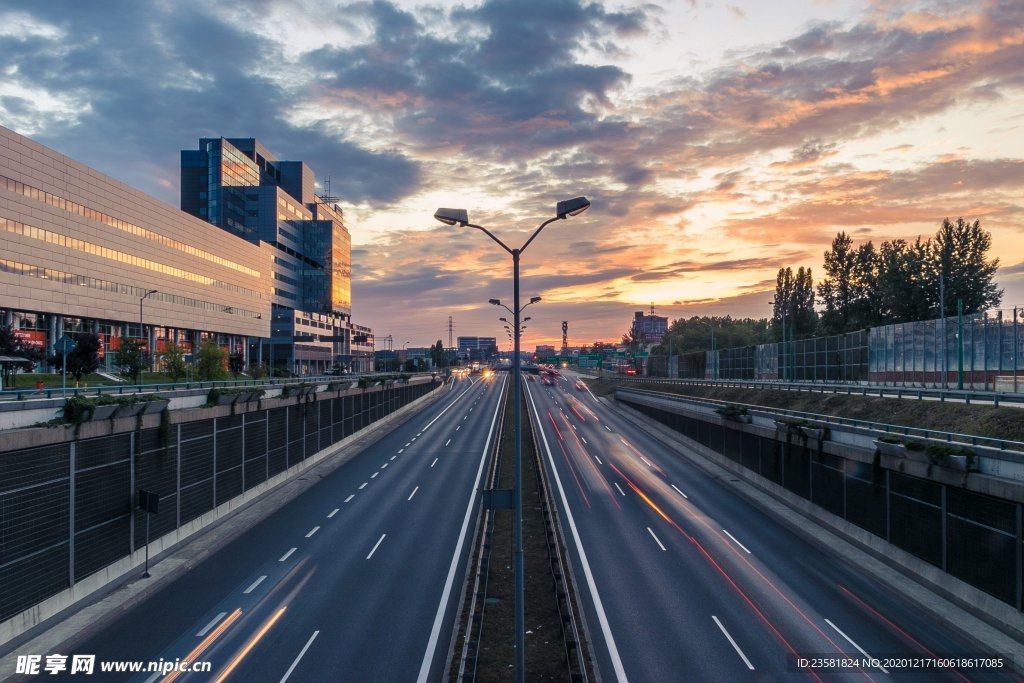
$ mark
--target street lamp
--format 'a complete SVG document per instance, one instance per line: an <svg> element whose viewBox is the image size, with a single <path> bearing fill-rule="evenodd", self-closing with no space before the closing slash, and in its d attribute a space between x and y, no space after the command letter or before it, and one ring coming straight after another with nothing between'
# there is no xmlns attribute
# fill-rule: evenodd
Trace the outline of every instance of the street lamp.
<svg viewBox="0 0 1024 683"><path fill-rule="evenodd" d="M511 248L484 227L470 223L466 209L438 208L433 217L444 224L478 229L489 237L512 256L514 297L512 310L505 306L497 299L490 299L489 303L502 306L514 314L514 348L512 366L514 381L514 465L515 473L514 496L514 551L516 656L515 675L516 683L523 683L525 674L525 659L524 583L522 525L522 456L521 452L522 430L521 402L520 321L521 308L519 303L520 255L546 226L555 221L578 215L590 207L590 201L583 197L560 201L556 204L556 215L540 224L521 248ZM529 305L541 301L539 296L530 299Z"/></svg>
<svg viewBox="0 0 1024 683"><path fill-rule="evenodd" d="M144 336L143 313L143 303L145 299L154 294L158 293L158 290L153 289L146 292L140 299L140 318L139 316L140 324L140 338ZM152 367L152 359L154 355L154 349L150 348L150 359L147 365L150 365L150 370ZM141 367L138 379L138 384L142 385L142 378ZM147 343L147 346L155 346L155 339L152 345Z"/></svg>

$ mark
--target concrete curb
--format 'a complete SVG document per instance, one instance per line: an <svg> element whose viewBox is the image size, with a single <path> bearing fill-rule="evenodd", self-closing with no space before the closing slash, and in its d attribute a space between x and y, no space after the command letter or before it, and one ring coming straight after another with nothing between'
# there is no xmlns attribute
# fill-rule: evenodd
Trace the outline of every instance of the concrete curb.
<svg viewBox="0 0 1024 683"><path fill-rule="evenodd" d="M934 567L840 518L818 507L717 453L648 418L641 413L601 396L600 401L659 440L675 446L679 454L724 483L801 537L850 563L907 598L937 622L956 631L977 647L978 651L1009 657L1012 669L1024 672L1024 615L1017 613L1012 621L1007 621L1005 609L999 615L982 612L978 605L991 597L939 569L937 577ZM872 536L871 540L859 538L865 534Z"/></svg>
<svg viewBox="0 0 1024 683"><path fill-rule="evenodd" d="M346 438L199 518L189 525L150 542L150 579L142 579L140 569L144 562L144 550L140 550L70 588L0 625L0 682L15 671L17 654L43 654L68 651L73 644L169 584L175 577L202 562L217 549L270 515L381 438L427 404L446 395L446 384L362 430Z"/></svg>

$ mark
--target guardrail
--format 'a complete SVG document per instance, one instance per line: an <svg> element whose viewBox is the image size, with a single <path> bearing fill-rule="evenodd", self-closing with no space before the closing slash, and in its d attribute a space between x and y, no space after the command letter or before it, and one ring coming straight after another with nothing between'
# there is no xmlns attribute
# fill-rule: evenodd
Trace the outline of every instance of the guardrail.
<svg viewBox="0 0 1024 683"><path fill-rule="evenodd" d="M300 383L355 382L363 378L370 378L378 376L392 376L397 373L364 373L360 374L305 376L299 377L177 382L140 384L98 385L87 387L48 387L41 389L22 388L0 391L0 401L23 401L33 399L56 399L77 396L129 395L139 393L155 393L186 390L244 387L272 387ZM409 377L426 376L439 373L409 373Z"/></svg>
<svg viewBox="0 0 1024 683"><path fill-rule="evenodd" d="M929 439L987 447L1005 451L1024 452L1024 442L1004 439L927 429L820 414L751 404L746 404L707 398L700 398L665 392L624 387L617 390L670 399L684 403L722 406L729 405L746 408L751 412L810 420L820 423L846 426L879 432Z"/></svg>
<svg viewBox="0 0 1024 683"><path fill-rule="evenodd" d="M704 380L616 375L602 375L591 374L591 376L618 381L633 383L710 386L757 389L774 389L800 392L827 393L880 397L910 398L971 403L990 403L996 407L1005 404L1016 407L1024 407L1024 393L1012 393L988 391L897 387L889 387L881 385L848 384L844 383L792 382L773 380Z"/></svg>

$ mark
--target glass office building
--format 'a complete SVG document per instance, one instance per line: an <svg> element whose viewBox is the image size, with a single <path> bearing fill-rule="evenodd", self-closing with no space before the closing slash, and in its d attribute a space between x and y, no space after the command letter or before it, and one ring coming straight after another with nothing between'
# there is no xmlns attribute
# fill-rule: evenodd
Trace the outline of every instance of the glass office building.
<svg viewBox="0 0 1024 683"><path fill-rule="evenodd" d="M332 198L316 195L314 172L302 161L281 161L254 138L201 138L197 149L181 151L181 209L261 247L271 262L272 337L252 349L263 361L298 374L318 373L338 364L361 370L359 359L371 362L358 343L353 350L351 315L351 240L341 209Z"/></svg>

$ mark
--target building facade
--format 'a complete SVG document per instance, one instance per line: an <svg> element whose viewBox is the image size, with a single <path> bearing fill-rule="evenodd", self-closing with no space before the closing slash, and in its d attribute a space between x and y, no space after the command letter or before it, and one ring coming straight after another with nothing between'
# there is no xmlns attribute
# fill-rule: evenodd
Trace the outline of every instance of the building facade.
<svg viewBox="0 0 1024 683"><path fill-rule="evenodd" d="M201 344L210 340L231 351L249 355L249 339L270 336L274 271L269 251L180 211L10 130L0 128L0 324L12 326L22 342L53 354L53 344L66 333L95 332L101 339L101 367L114 368L121 338L143 337L147 348L158 353L170 343L179 344L189 356Z"/></svg>
<svg viewBox="0 0 1024 683"><path fill-rule="evenodd" d="M358 341L353 348L353 336L373 335L351 324L351 240L341 208L331 198L316 195L314 171L302 161L281 161L254 138L201 138L198 149L181 151L181 209L239 238L258 246L271 264L271 336L251 349L262 361L297 374L315 374L338 365L353 370L353 358L367 358Z"/></svg>
<svg viewBox="0 0 1024 683"><path fill-rule="evenodd" d="M489 337L460 336L457 338L458 348L458 356L460 360L467 361L488 361L497 354L497 342L495 337Z"/></svg>
<svg viewBox="0 0 1024 683"><path fill-rule="evenodd" d="M652 314L646 315L641 311L636 311L632 325L632 337L642 346L657 345L661 343L668 331L668 318Z"/></svg>

